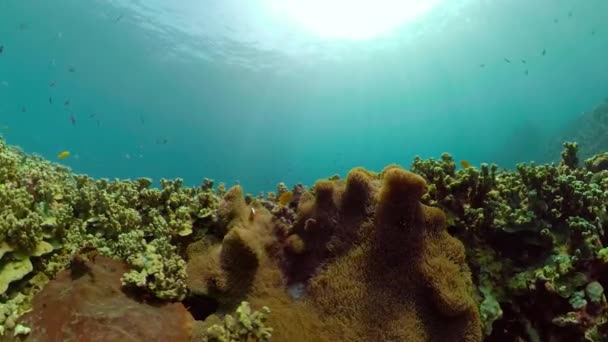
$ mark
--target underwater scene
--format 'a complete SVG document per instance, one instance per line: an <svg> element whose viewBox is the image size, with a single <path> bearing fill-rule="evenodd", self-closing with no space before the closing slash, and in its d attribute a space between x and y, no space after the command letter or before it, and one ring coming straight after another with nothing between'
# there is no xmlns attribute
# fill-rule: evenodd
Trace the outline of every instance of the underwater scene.
<svg viewBox="0 0 608 342"><path fill-rule="evenodd" d="M608 341L608 139L608 2L604 0L61 0L0 0L0 341L327 342L345 341L466 342L495 341L533 342Z"/></svg>

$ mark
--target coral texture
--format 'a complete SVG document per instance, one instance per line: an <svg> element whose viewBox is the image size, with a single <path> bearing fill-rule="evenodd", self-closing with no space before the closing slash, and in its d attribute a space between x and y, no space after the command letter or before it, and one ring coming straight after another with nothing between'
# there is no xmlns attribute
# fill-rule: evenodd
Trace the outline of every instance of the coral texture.
<svg viewBox="0 0 608 342"><path fill-rule="evenodd" d="M422 205L418 202L427 189L423 178L392 165L377 175L359 168L351 171L346 181L324 180L317 182L312 191L304 193L299 201L297 222L293 227L286 227L255 202L248 209L239 187L231 189L220 206L228 219L225 233L221 242L204 245L198 243L190 246L187 271L189 288L195 294L215 297L221 302L220 311L230 312L243 300L249 301L253 307L269 306L272 310L267 322L273 329L273 338L279 341L329 341L338 340L361 341L481 341L479 312L472 296L473 290L462 243L446 234L444 215L440 210Z"/></svg>

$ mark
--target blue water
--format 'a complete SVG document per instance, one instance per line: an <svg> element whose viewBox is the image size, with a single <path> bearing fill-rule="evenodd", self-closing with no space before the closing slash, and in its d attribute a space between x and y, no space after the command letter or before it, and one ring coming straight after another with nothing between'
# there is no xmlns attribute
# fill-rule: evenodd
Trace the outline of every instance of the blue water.
<svg viewBox="0 0 608 342"><path fill-rule="evenodd" d="M381 36L359 40L323 37L269 10L264 0L158 0L122 1L62 0L1 0L0 5L0 97L0 131L9 143L53 160L62 150L70 150L71 156L60 161L77 172L105 178L182 177L190 185L198 185L205 176L231 185L238 180L249 193L272 190L279 181L308 183L361 165L377 171L390 162L408 166L414 156L435 157L445 151L474 164L487 160L509 168L516 162L535 159L546 138L562 128L574 117L590 109L608 95L608 53L607 2L603 0L498 0L492 1L440 0L431 11Z"/></svg>

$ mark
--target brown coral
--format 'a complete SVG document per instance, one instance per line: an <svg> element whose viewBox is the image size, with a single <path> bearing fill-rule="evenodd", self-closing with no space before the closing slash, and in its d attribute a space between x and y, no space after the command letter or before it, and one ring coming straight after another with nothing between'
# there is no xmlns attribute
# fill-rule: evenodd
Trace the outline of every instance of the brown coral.
<svg viewBox="0 0 608 342"><path fill-rule="evenodd" d="M441 210L421 205L419 200L426 190L425 180L396 166L390 166L377 175L361 169L354 169L345 180L319 181L310 193L304 193L299 202L297 221L286 236L285 231L277 228L269 212L260 208L255 221L245 224L226 224L231 228L220 245L210 246L202 253L191 253L188 268L192 291L224 299L223 312L230 312L240 300L248 300L256 310L266 304L272 311L267 324L273 328L273 339L279 341L311 340L388 341L481 341L480 316L471 294L470 274L465 263L463 245L445 231L445 218ZM220 296L208 289L218 289L218 284L228 284ZM229 198L224 204L228 208L235 198ZM247 222L241 217L237 222Z"/></svg>

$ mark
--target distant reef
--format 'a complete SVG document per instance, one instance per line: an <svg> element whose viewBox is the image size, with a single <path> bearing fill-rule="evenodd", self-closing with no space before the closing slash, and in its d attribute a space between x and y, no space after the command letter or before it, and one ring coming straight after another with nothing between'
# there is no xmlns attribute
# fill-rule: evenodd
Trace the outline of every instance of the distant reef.
<svg viewBox="0 0 608 342"><path fill-rule="evenodd" d="M543 160L552 160L558 151L559 144L564 141L575 141L579 144L580 150L580 157L584 159L589 158L597 154L608 151L608 97L605 100L590 111L581 114L568 123L566 127L549 141L544 153L545 157Z"/></svg>
<svg viewBox="0 0 608 342"><path fill-rule="evenodd" d="M238 185L229 189L206 178L200 187L183 187L181 179L162 180L158 189L146 177L132 181L96 179L71 173L70 169L24 153L0 140L0 341L77 341L89 337L103 341L295 341L605 341L608 334L608 306L604 290L608 283L608 236L604 230L608 223L608 152L580 162L577 143L564 143L560 163L548 165L519 164L514 172L486 164L459 169L450 155L444 154L438 159L415 159L409 170L391 164L378 173L355 167L344 180L336 176L318 181L311 187L278 185L277 191L252 197Z"/></svg>

